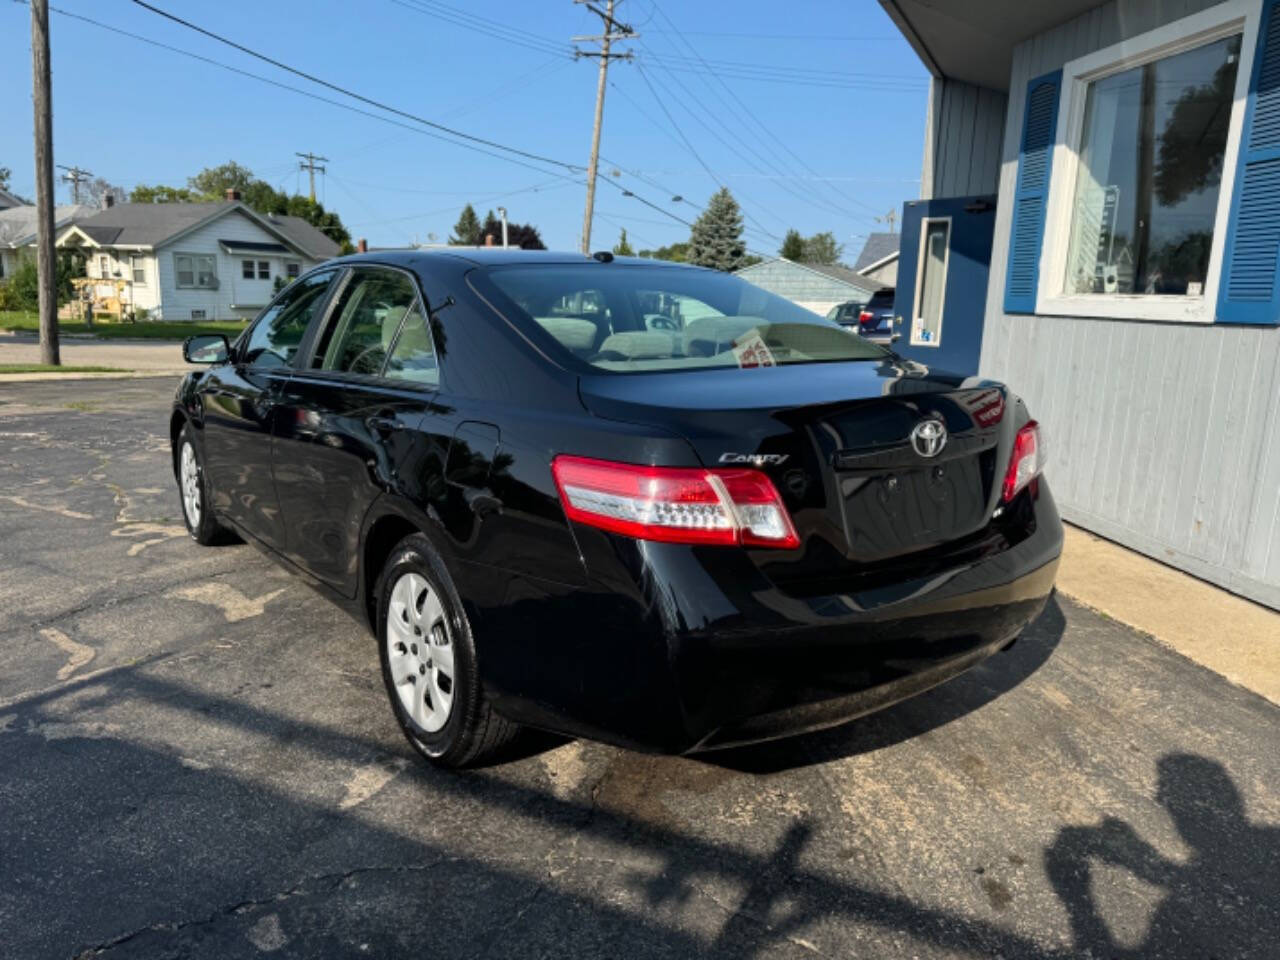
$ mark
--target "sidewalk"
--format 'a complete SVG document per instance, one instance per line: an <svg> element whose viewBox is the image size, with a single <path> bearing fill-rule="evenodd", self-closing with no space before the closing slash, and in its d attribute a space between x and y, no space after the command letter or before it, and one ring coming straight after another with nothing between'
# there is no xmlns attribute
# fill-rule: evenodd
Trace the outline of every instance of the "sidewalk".
<svg viewBox="0 0 1280 960"><path fill-rule="evenodd" d="M191 368L183 360L181 343L165 341L105 341L62 337L60 341L61 360L65 365L110 367L125 371L149 374L181 374ZM15 336L0 338L0 364L40 363L40 348L37 338ZM118 378L129 374L78 373L74 374L38 373L34 374L11 374L0 377L5 382L16 382L22 379L104 378Z"/></svg>
<svg viewBox="0 0 1280 960"><path fill-rule="evenodd" d="M1081 529L1066 524L1064 551L1056 585L1063 594L1113 619L1149 635L1192 660L1280 705L1280 613L1242 598Z"/></svg>

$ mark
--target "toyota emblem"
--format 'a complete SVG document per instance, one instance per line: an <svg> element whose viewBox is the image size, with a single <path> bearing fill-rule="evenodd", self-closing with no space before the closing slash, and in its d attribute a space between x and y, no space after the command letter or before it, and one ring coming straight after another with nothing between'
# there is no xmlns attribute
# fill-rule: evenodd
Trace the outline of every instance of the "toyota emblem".
<svg viewBox="0 0 1280 960"><path fill-rule="evenodd" d="M945 424L937 419L925 419L916 424L910 434L910 441L916 452L923 458L931 458L937 456L945 447L947 440L947 432Z"/></svg>

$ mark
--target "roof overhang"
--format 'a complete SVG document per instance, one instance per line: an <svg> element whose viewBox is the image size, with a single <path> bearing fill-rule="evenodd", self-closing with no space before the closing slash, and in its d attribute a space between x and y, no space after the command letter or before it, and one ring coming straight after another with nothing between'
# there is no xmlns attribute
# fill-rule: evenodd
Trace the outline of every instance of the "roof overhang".
<svg viewBox="0 0 1280 960"><path fill-rule="evenodd" d="M896 251L866 265L856 272L864 275L885 266L894 261L898 260L900 255L900 251Z"/></svg>
<svg viewBox="0 0 1280 960"><path fill-rule="evenodd" d="M219 239L218 243L228 253L273 253L278 254L290 252L290 248L281 243L262 242Z"/></svg>
<svg viewBox="0 0 1280 960"><path fill-rule="evenodd" d="M1013 48L1019 43L1103 4L1096 0L1055 0L1051 3L1022 0L880 0L883 7L932 74L1000 91L1007 91L1011 72Z"/></svg>

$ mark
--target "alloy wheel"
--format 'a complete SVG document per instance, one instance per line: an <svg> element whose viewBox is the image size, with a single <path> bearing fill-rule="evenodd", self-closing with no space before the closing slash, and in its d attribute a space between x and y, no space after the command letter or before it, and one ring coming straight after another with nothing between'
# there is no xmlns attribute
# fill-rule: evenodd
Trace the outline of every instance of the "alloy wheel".
<svg viewBox="0 0 1280 960"><path fill-rule="evenodd" d="M428 733L438 732L448 722L454 697L454 652L446 615L437 592L422 575L410 572L398 577L391 591L385 638L390 674L402 707L418 726Z"/></svg>
<svg viewBox="0 0 1280 960"><path fill-rule="evenodd" d="M180 456L180 480L183 505L189 525L194 530L199 527L202 514L201 487L198 465L194 449L190 441L183 444Z"/></svg>

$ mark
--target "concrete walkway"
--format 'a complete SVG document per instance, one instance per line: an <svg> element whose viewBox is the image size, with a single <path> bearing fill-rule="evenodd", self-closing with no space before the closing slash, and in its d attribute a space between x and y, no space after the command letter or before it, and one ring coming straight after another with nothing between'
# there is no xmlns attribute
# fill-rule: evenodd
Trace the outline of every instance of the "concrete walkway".
<svg viewBox="0 0 1280 960"><path fill-rule="evenodd" d="M1077 601L1146 634L1235 683L1280 704L1280 614L1078 528L1068 526L1056 587Z"/></svg>
<svg viewBox="0 0 1280 960"><path fill-rule="evenodd" d="M191 368L183 361L181 342L142 340L107 340L63 338L60 344L63 365L114 367L122 370L152 373L181 373ZM40 349L38 339L31 337L11 335L0 337L0 364L31 364L40 362ZM6 382L19 376L37 378L69 376L65 374L33 374L29 375L5 375ZM90 375L77 373L77 377Z"/></svg>

